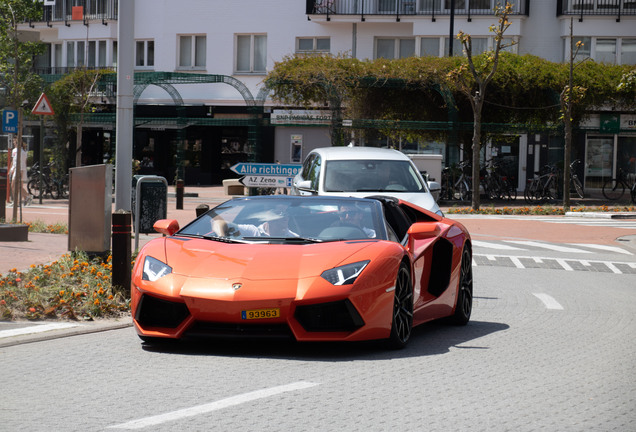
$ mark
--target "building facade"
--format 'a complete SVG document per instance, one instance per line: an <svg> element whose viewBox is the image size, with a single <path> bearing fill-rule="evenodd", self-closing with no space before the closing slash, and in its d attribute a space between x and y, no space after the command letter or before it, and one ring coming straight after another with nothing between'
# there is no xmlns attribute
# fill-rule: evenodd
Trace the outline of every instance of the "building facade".
<svg viewBox="0 0 636 432"><path fill-rule="evenodd" d="M460 30L471 35L476 53L493 48L493 37L488 28L497 22L492 10L499 0L236 0L229 2L214 0L135 0L135 109L134 158L140 161L141 172L161 175L171 181L177 176L185 176L186 184L217 184L224 178L236 176L228 169L238 161L297 163L313 148L331 145L331 111L316 109L309 111L276 106L262 86L263 79L276 62L293 53L321 53L342 54L361 59L427 56L462 55L461 46L454 37ZM569 58L569 35L572 22L574 39L584 41L584 50L578 55L616 64L636 64L636 0L516 0L505 40L517 42L510 49L519 54L533 54L558 63ZM118 0L46 0L41 21L22 25L24 31L36 32L48 48L38 65L41 75L54 77L81 67L117 69L117 34ZM592 116L576 139L574 156L585 161L581 174L589 188L597 188L604 177L613 175L621 165L623 155L636 156L636 113L600 112ZM511 160L520 191L535 170L549 162L562 160L563 138L540 133L525 133L487 144L484 159L499 156ZM82 139L82 164L100 163L111 158L115 148L113 94L100 94L104 114L86 121ZM358 144L399 146L404 152L431 152L443 154L446 166L458 161L462 154L449 148L448 143L395 143L380 139Z"/></svg>

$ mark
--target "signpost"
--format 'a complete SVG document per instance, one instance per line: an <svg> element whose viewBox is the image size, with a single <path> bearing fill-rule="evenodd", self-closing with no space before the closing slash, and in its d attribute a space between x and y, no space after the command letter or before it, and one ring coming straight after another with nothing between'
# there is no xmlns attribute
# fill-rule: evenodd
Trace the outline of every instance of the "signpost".
<svg viewBox="0 0 636 432"><path fill-rule="evenodd" d="M239 180L244 186L251 187L263 187L284 188L291 187L293 179L293 177L264 176L260 175L254 176L248 175L243 177Z"/></svg>
<svg viewBox="0 0 636 432"><path fill-rule="evenodd" d="M276 188L287 188L292 186L293 177L301 171L302 164L254 163L246 163L240 162L231 167L232 171L242 176L239 180L245 187Z"/></svg>
<svg viewBox="0 0 636 432"><path fill-rule="evenodd" d="M32 110L32 114L40 115L40 138L39 161L40 170L39 183L38 185L40 193L39 200L39 204L42 204L43 196L43 182L42 175L43 171L44 149L44 137L45 133L44 120L44 115L54 115L53 109L45 93L42 93Z"/></svg>
<svg viewBox="0 0 636 432"><path fill-rule="evenodd" d="M6 133L17 134L18 128L18 110L3 110L2 115L2 132Z"/></svg>

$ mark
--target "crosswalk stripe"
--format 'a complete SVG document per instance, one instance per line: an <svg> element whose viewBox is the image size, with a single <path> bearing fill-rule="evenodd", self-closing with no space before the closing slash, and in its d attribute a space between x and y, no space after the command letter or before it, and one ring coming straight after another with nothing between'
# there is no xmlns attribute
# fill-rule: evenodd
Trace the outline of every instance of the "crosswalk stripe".
<svg viewBox="0 0 636 432"><path fill-rule="evenodd" d="M507 240L503 240L507 243L511 243L515 244L546 249L560 252L581 253L592 253L589 251L578 248L575 248L546 243L542 243L534 241Z"/></svg>
<svg viewBox="0 0 636 432"><path fill-rule="evenodd" d="M486 248L502 250L524 250L524 249L516 247L498 243L480 241L478 240L473 240L473 246L481 247Z"/></svg>
<svg viewBox="0 0 636 432"><path fill-rule="evenodd" d="M619 247L607 245L589 244L583 244L571 243L572 246L585 247L589 248L609 251L628 255L633 255L632 253L626 250Z"/></svg>

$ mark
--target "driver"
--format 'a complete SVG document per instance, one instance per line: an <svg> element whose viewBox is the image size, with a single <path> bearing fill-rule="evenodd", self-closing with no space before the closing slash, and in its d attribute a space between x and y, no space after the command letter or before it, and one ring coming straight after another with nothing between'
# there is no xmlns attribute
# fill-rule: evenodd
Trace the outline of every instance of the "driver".
<svg viewBox="0 0 636 432"><path fill-rule="evenodd" d="M332 226L354 226L359 228L370 238L376 238L376 231L368 227L364 222L364 214L362 210L351 204L345 204L340 206L339 211L339 220L335 222Z"/></svg>

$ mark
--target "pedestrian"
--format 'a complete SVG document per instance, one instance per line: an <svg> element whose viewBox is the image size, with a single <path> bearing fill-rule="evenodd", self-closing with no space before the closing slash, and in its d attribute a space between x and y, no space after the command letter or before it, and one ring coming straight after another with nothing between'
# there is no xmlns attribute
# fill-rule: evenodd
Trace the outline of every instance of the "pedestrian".
<svg viewBox="0 0 636 432"><path fill-rule="evenodd" d="M11 191L12 203L18 202L22 197L24 205L29 205L33 198L27 193L26 185L28 181L27 166L27 157L26 144L24 141L21 147L20 157L20 161L19 179L18 176L18 170L16 169L18 162L18 142L17 138L13 139L12 161L10 171L9 173L11 181ZM20 182L20 186L18 189L15 185L18 180Z"/></svg>

